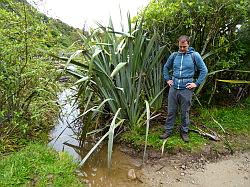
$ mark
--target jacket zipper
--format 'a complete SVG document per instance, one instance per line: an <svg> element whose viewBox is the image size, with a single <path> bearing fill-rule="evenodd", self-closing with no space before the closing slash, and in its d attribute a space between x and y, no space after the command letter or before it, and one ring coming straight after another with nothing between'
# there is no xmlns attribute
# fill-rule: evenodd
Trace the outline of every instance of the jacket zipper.
<svg viewBox="0 0 250 187"><path fill-rule="evenodd" d="M179 78L181 78L182 71L183 61L183 55L182 53L181 64L180 69ZM178 79L178 90L179 88L181 79Z"/></svg>

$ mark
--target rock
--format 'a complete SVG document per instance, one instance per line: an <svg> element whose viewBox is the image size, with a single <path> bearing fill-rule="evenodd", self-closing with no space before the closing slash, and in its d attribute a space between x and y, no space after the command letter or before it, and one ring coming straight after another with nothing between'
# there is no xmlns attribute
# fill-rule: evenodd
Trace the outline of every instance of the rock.
<svg viewBox="0 0 250 187"><path fill-rule="evenodd" d="M134 169L130 169L128 172L128 179L133 180L137 178L135 172L135 170Z"/></svg>
<svg viewBox="0 0 250 187"><path fill-rule="evenodd" d="M177 182L181 182L182 180L179 178L176 179Z"/></svg>
<svg viewBox="0 0 250 187"><path fill-rule="evenodd" d="M59 78L59 82L67 82L69 79L69 77L65 76L63 76Z"/></svg>
<svg viewBox="0 0 250 187"><path fill-rule="evenodd" d="M183 165L180 167L184 170L187 168L185 167L187 166Z"/></svg>

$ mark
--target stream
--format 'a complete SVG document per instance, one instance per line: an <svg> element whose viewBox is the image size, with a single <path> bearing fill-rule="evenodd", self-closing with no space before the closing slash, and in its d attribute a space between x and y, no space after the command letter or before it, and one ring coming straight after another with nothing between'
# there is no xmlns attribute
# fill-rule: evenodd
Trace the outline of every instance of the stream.
<svg viewBox="0 0 250 187"><path fill-rule="evenodd" d="M107 163L107 145L103 145L96 150L77 172L77 173L83 180L88 186L134 186L140 184L140 181L136 180L129 179L128 172L136 170L140 164L135 162L134 160L120 150L118 146L114 145L113 149L112 158L112 168L108 170ZM60 116L55 127L50 134L51 140L48 145L58 151L65 151L71 155L72 155L75 161L81 161L88 152L96 143L90 142L85 142L82 148L79 147L79 142L77 139L74 121L79 114L79 111L75 102L74 95L77 91L73 88L67 89L58 95L58 101L61 106Z"/></svg>

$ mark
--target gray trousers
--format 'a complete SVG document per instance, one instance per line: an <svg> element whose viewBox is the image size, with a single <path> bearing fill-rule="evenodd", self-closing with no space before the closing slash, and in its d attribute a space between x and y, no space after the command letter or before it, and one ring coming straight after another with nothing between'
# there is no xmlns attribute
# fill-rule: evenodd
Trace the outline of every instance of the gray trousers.
<svg viewBox="0 0 250 187"><path fill-rule="evenodd" d="M167 133L172 133L173 128L175 123L176 115L178 111L179 106L180 107L181 113L181 131L188 132L188 128L190 123L189 117L189 113L191 105L192 96L193 94L193 90L186 89L180 90L176 89L172 86L169 90L168 99L168 114L165 125L165 129Z"/></svg>

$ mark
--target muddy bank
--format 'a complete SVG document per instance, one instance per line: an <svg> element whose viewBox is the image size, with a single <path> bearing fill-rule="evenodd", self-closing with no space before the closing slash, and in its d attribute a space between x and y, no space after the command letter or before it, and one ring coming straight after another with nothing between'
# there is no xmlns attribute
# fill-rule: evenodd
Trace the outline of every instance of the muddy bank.
<svg viewBox="0 0 250 187"><path fill-rule="evenodd" d="M130 186L128 187L139 186L201 186L250 186L249 168L250 152L241 153L237 153L231 156L223 144L221 147L217 147L216 151L212 149L212 143L203 147L203 148L198 154L185 153L178 149L174 154L166 153L162 156L160 151L147 149L148 160L142 166L142 157L143 153L132 148L120 145L114 145L112 157L112 167L109 171L107 167L107 147L105 143L96 149L92 155L82 167L77 172L77 174L87 186ZM68 89L59 95L59 102L62 106L62 110L61 115L55 128L51 133L51 141L48 145L59 151L66 151L74 157L76 161L81 161L92 147L95 145L95 141L85 142L80 148L77 133L78 126L74 122L78 113L73 96L74 90ZM246 144L248 144L248 138L244 138Z"/></svg>
<svg viewBox="0 0 250 187"><path fill-rule="evenodd" d="M236 153L233 155L221 156L220 158L209 160L202 156L199 158L188 157L188 155L181 155L181 154L169 157L166 157L149 161L141 169L136 171L136 175L141 182L140 186L178 186L194 186L211 187L209 186L218 187L224 186L231 187L236 186L245 187L250 186L250 151L243 153Z"/></svg>
<svg viewBox="0 0 250 187"><path fill-rule="evenodd" d="M90 187L102 186L147 187L174 186L178 187L185 186L219 187L224 186L231 187L232 186L246 187L250 186L250 172L249 168L250 164L250 152L238 152L233 155L215 155L208 157L208 155L193 155L180 153L173 155L167 155L161 156L160 153L154 152L150 153L149 157L146 163L142 165L142 154L137 152L133 149L122 146L119 146L114 149L114 160L112 168L109 172L107 168L106 158L106 151L100 151L103 153L95 156L99 157L92 159L85 166L81 168L81 176L84 182Z"/></svg>

